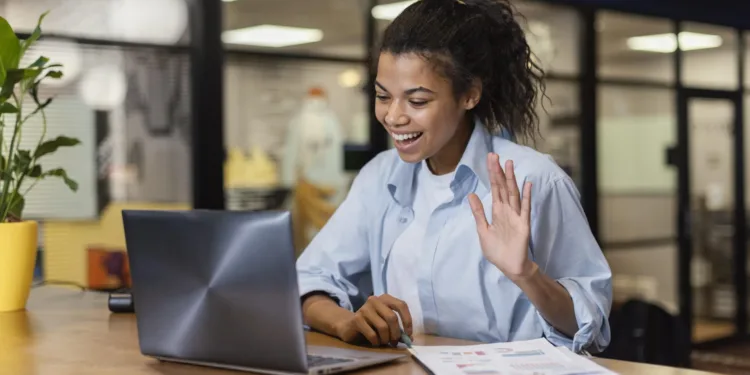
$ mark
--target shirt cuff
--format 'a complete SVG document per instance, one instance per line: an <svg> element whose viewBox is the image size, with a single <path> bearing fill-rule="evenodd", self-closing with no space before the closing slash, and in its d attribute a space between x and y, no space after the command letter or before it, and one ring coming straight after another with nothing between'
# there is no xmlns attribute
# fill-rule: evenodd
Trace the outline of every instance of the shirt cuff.
<svg viewBox="0 0 750 375"><path fill-rule="evenodd" d="M572 298L576 320L578 324L578 330L572 339L555 328L545 320L537 310L537 314L542 322L545 337L554 345L559 346L565 346L574 352L580 354L585 351L600 352L606 347L608 338L603 337L606 333L601 330L607 327L604 321L606 318L594 302L588 299L584 290L575 280L564 278L556 281L566 289Z"/></svg>
<svg viewBox="0 0 750 375"><path fill-rule="evenodd" d="M338 303L340 307L348 310L353 311L352 305L348 295L335 286L330 280L331 279L321 276L312 276L308 277L300 277L299 282L299 292L301 297L314 292L321 292L327 294Z"/></svg>

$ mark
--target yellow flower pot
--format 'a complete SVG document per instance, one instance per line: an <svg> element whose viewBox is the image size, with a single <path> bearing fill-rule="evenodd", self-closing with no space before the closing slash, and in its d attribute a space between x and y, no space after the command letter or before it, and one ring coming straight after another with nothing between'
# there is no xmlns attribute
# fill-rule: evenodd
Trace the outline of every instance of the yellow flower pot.
<svg viewBox="0 0 750 375"><path fill-rule="evenodd" d="M33 221L25 221L17 223L0 223L0 312L16 311L25 309L31 287L37 251L38 223Z"/></svg>

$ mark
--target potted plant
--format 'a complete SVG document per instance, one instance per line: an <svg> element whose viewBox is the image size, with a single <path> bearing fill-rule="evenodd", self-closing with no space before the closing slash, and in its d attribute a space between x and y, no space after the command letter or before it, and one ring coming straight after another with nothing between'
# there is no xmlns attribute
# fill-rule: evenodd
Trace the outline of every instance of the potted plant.
<svg viewBox="0 0 750 375"><path fill-rule="evenodd" d="M37 250L38 225L36 221L24 220L23 215L26 194L39 181L46 178L60 178L73 192L78 189L77 183L68 177L66 171L60 168L44 170L40 163L44 157L56 152L59 148L79 145L79 140L63 136L48 139L45 110L52 102L52 98L42 99L38 96L40 83L47 79L58 79L62 76L61 65L51 63L48 57L41 57L26 66L21 66L24 55L41 36L41 24L47 12L40 16L36 29L27 39L21 41L5 18L0 17L0 312L25 309L32 282ZM21 142L25 125L33 116L40 116L42 121L42 134L32 149L24 149Z"/></svg>

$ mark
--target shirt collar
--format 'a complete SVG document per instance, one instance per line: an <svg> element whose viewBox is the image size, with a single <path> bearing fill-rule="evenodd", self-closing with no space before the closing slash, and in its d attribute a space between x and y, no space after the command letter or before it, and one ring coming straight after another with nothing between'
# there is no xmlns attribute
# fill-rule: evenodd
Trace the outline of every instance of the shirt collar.
<svg viewBox="0 0 750 375"><path fill-rule="evenodd" d="M470 139L457 167L455 176L451 186L454 190L469 178L475 176L477 180L476 191L480 196L484 193L490 191L490 184L486 161L488 153L492 150L492 135L480 120L475 120L473 129ZM407 163L398 158L396 165L387 182L388 189L393 199L403 206L412 205L414 181L422 163Z"/></svg>

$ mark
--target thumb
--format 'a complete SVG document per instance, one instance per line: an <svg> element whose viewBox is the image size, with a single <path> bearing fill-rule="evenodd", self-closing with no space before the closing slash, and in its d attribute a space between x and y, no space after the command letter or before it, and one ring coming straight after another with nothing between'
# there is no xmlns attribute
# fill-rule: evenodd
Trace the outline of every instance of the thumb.
<svg viewBox="0 0 750 375"><path fill-rule="evenodd" d="M483 204L477 195L472 192L469 196L469 201L472 211L474 217L476 222L477 228L480 234L484 232L488 227L489 225L485 216Z"/></svg>

